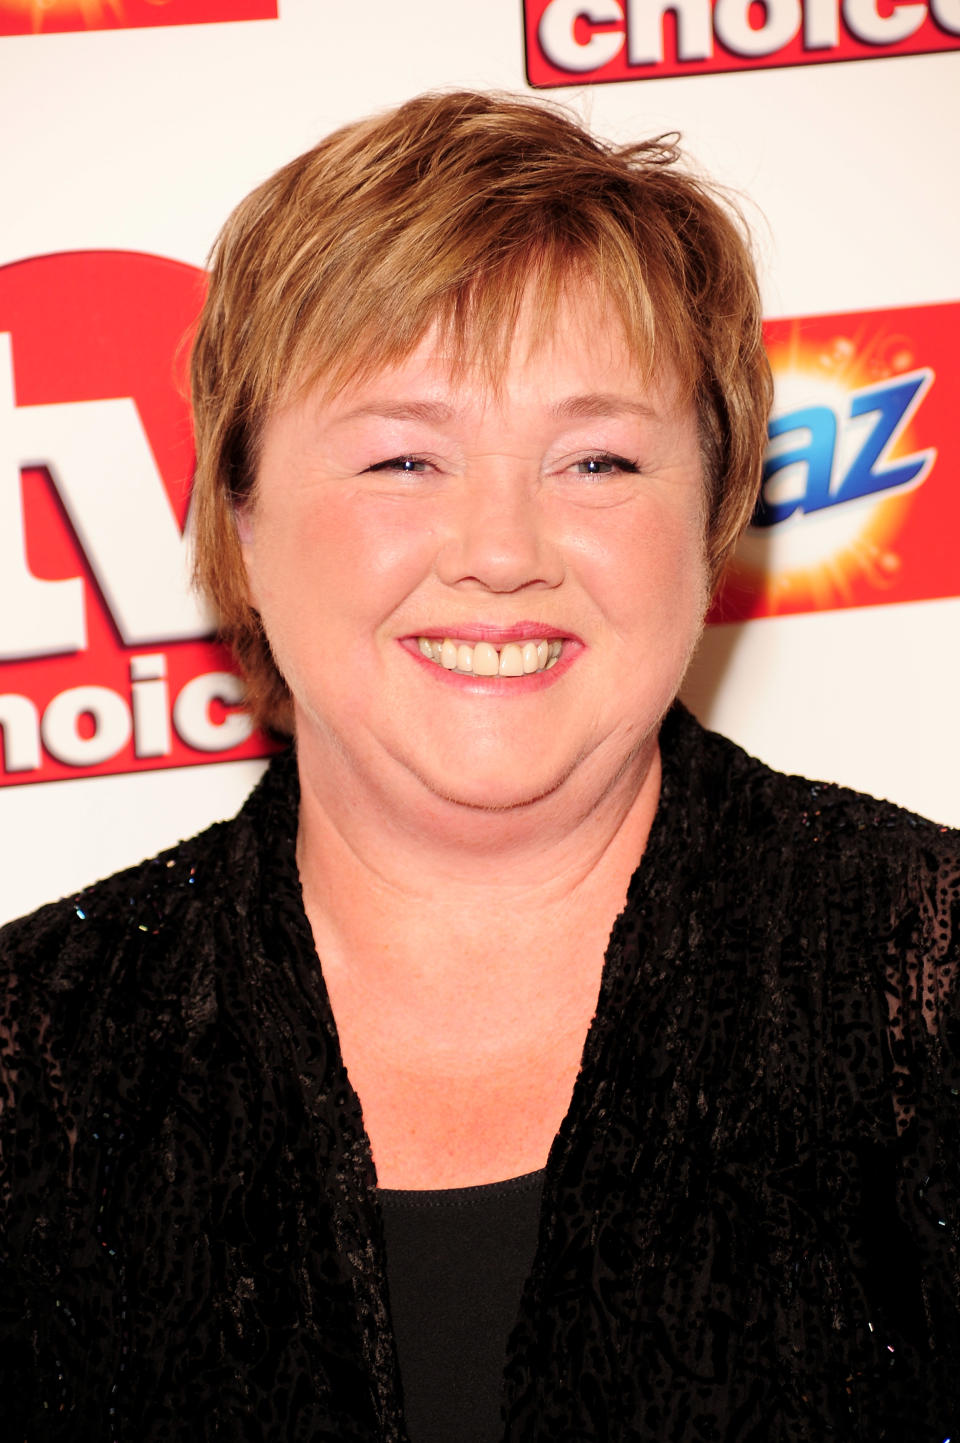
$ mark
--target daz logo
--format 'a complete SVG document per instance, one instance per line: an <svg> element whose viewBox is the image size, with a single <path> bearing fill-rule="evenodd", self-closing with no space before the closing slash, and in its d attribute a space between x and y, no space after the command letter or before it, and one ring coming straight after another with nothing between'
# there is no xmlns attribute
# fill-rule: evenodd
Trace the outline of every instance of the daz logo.
<svg viewBox="0 0 960 1443"><path fill-rule="evenodd" d="M211 626L188 587L188 508L192 453L187 408L174 371L182 367L183 339L202 302L203 273L171 261L121 252L50 255L0 269L0 785L260 755L268 748L240 707L241 687L225 653L209 639Z"/></svg>
<svg viewBox="0 0 960 1443"><path fill-rule="evenodd" d="M764 466L761 498L752 522L755 527L772 527L799 512L812 514L859 499L909 489L924 480L937 454L933 449L892 462L890 455L935 376L929 368L902 377L853 390L846 395L841 416L828 404L804 405L774 416L769 425L770 442ZM792 379L785 377L781 392L788 390ZM870 422L864 427L856 425L861 418Z"/></svg>
<svg viewBox="0 0 960 1443"><path fill-rule="evenodd" d="M739 547L713 619L723 619L960 595L960 553L952 540L960 528L960 495L955 483L960 450L957 415L950 398L957 394L958 368L953 343L960 305L945 305L767 323L767 343L777 385L759 505Z"/></svg>
<svg viewBox="0 0 960 1443"><path fill-rule="evenodd" d="M960 0L827 0L524 0L525 39L528 80L533 87L546 87L800 65L960 49Z"/></svg>

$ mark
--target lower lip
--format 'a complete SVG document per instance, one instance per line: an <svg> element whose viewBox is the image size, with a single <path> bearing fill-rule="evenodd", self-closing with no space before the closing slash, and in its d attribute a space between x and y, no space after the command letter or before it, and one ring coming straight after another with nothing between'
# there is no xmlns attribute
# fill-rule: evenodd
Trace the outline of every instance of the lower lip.
<svg viewBox="0 0 960 1443"><path fill-rule="evenodd" d="M439 682L454 687L459 691L471 695L496 696L526 696L552 686L566 674L584 648L582 643L565 639L560 659L551 668L517 677L482 677L447 669L438 663L425 658L420 651L416 638L401 638L400 643L408 655Z"/></svg>

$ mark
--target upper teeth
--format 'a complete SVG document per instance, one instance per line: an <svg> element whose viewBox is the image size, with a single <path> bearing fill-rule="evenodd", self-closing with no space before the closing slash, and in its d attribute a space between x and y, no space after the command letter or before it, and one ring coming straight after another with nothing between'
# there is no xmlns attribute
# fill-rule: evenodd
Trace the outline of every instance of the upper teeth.
<svg viewBox="0 0 960 1443"><path fill-rule="evenodd" d="M482 676L521 676L548 669L555 665L560 656L564 643L560 640L533 640L518 644L512 642L499 645L484 641L474 645L448 638L441 639L420 637L418 643L421 655L449 670Z"/></svg>

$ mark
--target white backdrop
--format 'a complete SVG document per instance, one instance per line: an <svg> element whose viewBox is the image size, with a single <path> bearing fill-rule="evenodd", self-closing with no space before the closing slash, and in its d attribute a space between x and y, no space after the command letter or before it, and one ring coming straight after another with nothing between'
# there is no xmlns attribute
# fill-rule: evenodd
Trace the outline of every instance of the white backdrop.
<svg viewBox="0 0 960 1443"><path fill-rule="evenodd" d="M269 172L337 125L428 88L458 86L526 91L520 0L369 0L361 7L320 0L282 0L279 20L0 37L0 196L0 263L69 250L136 250L200 266L228 209ZM955 140L960 113L960 55L953 53L589 86L552 92L609 137L627 138L676 129L699 166L749 198L762 256L765 309L770 318L955 301L960 232ZM960 697L960 600L950 598L768 618L709 630L684 692L700 717L777 766L851 784L960 826L960 770L954 761ZM236 809L260 766L243 761L0 788L0 922L159 848Z"/></svg>

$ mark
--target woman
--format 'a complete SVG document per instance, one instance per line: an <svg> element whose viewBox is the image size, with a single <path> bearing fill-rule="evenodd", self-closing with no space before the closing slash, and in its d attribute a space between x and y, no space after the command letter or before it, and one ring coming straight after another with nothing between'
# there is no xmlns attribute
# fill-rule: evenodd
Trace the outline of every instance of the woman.
<svg viewBox="0 0 960 1443"><path fill-rule="evenodd" d="M432 95L336 134L253 192L221 233L194 352L198 574L243 665L257 718L293 740L236 820L10 928L7 1040L10 1437L34 1439L642 1440L943 1440L960 1419L955 976L960 926L960 848L955 834L849 792L773 774L672 706L723 561L755 502L770 391L753 270L737 222L664 144L606 147L557 111L507 98Z"/></svg>

